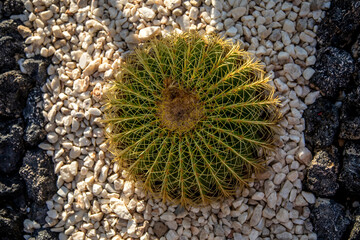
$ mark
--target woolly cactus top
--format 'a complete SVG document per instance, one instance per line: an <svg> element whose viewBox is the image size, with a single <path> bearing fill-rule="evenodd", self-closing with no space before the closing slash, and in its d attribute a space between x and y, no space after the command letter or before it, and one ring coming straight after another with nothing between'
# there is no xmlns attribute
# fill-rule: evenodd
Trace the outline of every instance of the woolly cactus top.
<svg viewBox="0 0 360 240"><path fill-rule="evenodd" d="M264 162L258 154L260 149L271 149L273 142L273 129L279 116L276 106L277 99L273 97L274 90L270 86L259 63L240 47L215 36L202 37L197 34L180 34L152 40L136 50L128 56L120 69L109 96L106 120L109 128L109 143L116 160L121 162L135 179L142 180L146 189L165 200L179 201L182 205L205 203L235 194L236 189L247 184L252 174L264 168Z"/></svg>

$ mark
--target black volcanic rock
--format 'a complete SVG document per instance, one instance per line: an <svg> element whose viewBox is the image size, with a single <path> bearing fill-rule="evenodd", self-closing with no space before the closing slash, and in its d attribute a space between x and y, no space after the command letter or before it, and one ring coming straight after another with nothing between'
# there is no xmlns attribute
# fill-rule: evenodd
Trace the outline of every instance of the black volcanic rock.
<svg viewBox="0 0 360 240"><path fill-rule="evenodd" d="M24 139L29 145L33 146L37 145L44 140L46 136L46 132L44 129L45 124L44 122L44 118L41 112L42 111L41 107L42 93L40 88L33 88L29 94L26 105L25 109L23 110L23 114L25 121L25 126L26 124L25 130Z"/></svg>
<svg viewBox="0 0 360 240"><path fill-rule="evenodd" d="M339 171L339 156L338 149L334 146L333 146L317 151L307 170L306 187L318 196L324 196L328 197L330 196L334 196L340 185L337 182L337 175Z"/></svg>
<svg viewBox="0 0 360 240"><path fill-rule="evenodd" d="M23 160L23 164L20 170L20 176L25 180L28 196L32 200L36 203L41 205L51 198L53 194L57 191L56 184L56 180L55 175L53 170L54 168L52 161L49 156L44 153L40 148L35 150L27 151Z"/></svg>
<svg viewBox="0 0 360 240"><path fill-rule="evenodd" d="M321 47L326 46L333 46L341 48L349 48L356 38L359 33L360 25L360 0L332 0L331 7L327 13L326 17L320 25L317 33L318 39L318 43Z"/></svg>
<svg viewBox="0 0 360 240"><path fill-rule="evenodd" d="M23 124L21 119L17 119L19 120L0 121L0 173L9 173L13 171L17 170L21 160L24 152L23 135Z"/></svg>
<svg viewBox="0 0 360 240"><path fill-rule="evenodd" d="M360 238L360 208L358 208L355 212L353 218L354 223L351 231L348 240L359 240Z"/></svg>
<svg viewBox="0 0 360 240"><path fill-rule="evenodd" d="M21 0L5 0L3 4L3 8L2 13L5 17L10 17L8 16L22 14L24 10L24 5Z"/></svg>
<svg viewBox="0 0 360 240"><path fill-rule="evenodd" d="M305 138L307 146L312 149L316 148L320 148L330 146L334 141L338 131L339 125L339 109L330 101L324 98L319 99L305 110L303 116L305 119L306 125L305 134Z"/></svg>
<svg viewBox="0 0 360 240"><path fill-rule="evenodd" d="M323 198L318 198L311 211L310 218L313 224L315 232L317 233L318 239L329 240L340 240L346 231L351 222L350 217L346 215L345 208L340 204L332 200Z"/></svg>
<svg viewBox="0 0 360 240"><path fill-rule="evenodd" d="M360 138L360 86L358 86L353 88L351 92L347 94L344 100L341 109L340 120L340 122L341 120L339 137L344 139L353 140L359 140Z"/></svg>
<svg viewBox="0 0 360 240"><path fill-rule="evenodd" d="M45 84L47 77L47 68L49 64L49 62L48 61L43 59L44 58L40 58L38 59L25 59L23 63L23 67L29 76L36 81L36 85L41 87L41 86Z"/></svg>
<svg viewBox="0 0 360 240"><path fill-rule="evenodd" d="M22 110L25 106L27 97L30 90L33 85L33 81L19 71L13 71L15 70L0 74L0 117L7 118L17 118L21 116Z"/></svg>
<svg viewBox="0 0 360 240"><path fill-rule="evenodd" d="M23 183L18 175L13 176L9 177L10 176L5 176L1 175L0 178L0 198L5 198L10 197L10 198L22 193L21 192L23 187Z"/></svg>
<svg viewBox="0 0 360 240"><path fill-rule="evenodd" d="M355 71L355 63L350 53L343 50L332 47L326 47L318 50L317 60L314 68L315 72L313 76L310 81L318 87L323 95L327 97L333 98L337 97L341 89L345 89L351 80Z"/></svg>
<svg viewBox="0 0 360 240"><path fill-rule="evenodd" d="M346 189L346 191L352 194L353 195L360 196L360 142L358 141L347 141L345 144L344 152L343 165L342 169L340 173L339 180L342 184L342 187Z"/></svg>
<svg viewBox="0 0 360 240"><path fill-rule="evenodd" d="M21 213L10 208L2 208L4 209L0 209L0 235L2 240L8 240L23 239L22 229L22 225L23 217Z"/></svg>

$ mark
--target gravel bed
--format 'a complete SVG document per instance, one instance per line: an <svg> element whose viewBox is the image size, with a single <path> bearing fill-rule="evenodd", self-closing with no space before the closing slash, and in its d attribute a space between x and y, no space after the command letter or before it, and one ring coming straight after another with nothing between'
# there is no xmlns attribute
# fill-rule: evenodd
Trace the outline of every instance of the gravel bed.
<svg viewBox="0 0 360 240"><path fill-rule="evenodd" d="M52 232L59 232L59 239L142 239L252 239L316 239L309 217L310 212L309 205L315 202L314 194L301 190L305 167L312 159L311 153L305 146L304 135L305 123L302 117L303 111L319 97L319 92L312 92L309 86L309 80L314 73L317 24L324 16L331 3L325 1L241 0L192 0L188 1L172 0L150 0L146 1L126 0L69 0L61 1L39 0L26 0L25 5L25 14L16 16L24 21L23 33L28 35L25 51L28 58L38 54L52 59L47 71L50 77L42 88L44 100L43 104L46 123L47 141L39 145L54 160L58 191L47 203L48 209L45 227L50 227ZM244 48L252 52L262 60L281 101L281 111L284 116L277 138L278 146L276 152L266 157L269 168L244 190L238 191L236 196L208 206L185 209L180 206L163 203L148 196L142 191L140 183L127 180L127 171L120 171L107 149L104 136L104 126L101 122L103 107L103 95L108 88L115 69L121 64L121 57L140 43L154 37L172 31L197 31L202 34L215 32L242 44ZM30 233L39 226L33 221L27 220L26 231Z"/></svg>

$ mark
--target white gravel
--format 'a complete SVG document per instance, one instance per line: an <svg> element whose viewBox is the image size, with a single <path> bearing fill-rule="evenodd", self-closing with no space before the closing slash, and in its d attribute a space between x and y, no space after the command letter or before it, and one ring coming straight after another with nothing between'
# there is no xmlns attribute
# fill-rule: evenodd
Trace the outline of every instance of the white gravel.
<svg viewBox="0 0 360 240"><path fill-rule="evenodd" d="M300 0L287 1L279 0L192 0L188 1L174 0L64 0L60 1L42 0L27 0L25 15L18 16L32 32L31 37L28 28L22 28L22 33L27 35L25 52L28 58L38 54L51 58L52 62L48 69L49 79L42 89L44 93L44 114L46 121L47 141L39 145L54 160L58 191L47 203L49 209L45 227L50 227L52 231L60 233L59 239L109 239L114 240L136 238L143 240L154 239L163 231L161 240L190 239L288 239L316 239L309 218L310 211L308 205L316 201L313 194L302 191L303 170L312 158L310 151L305 148L303 111L319 96L319 92L311 92L308 81L314 73L316 37L317 25L325 15L324 10L330 6L328 1L310 1L316 3L324 2L321 6ZM276 88L281 100L281 111L284 116L277 138L279 147L275 153L267 157L269 169L247 188L237 192L237 196L205 207L185 209L177 206L162 203L146 196L138 183L127 180L127 172L119 172L119 166L111 162L111 155L107 150L104 135L105 128L101 122L103 107L102 96L108 87L107 80L111 79L116 68L121 64L121 56L141 42L171 31L196 31L202 34L215 32L243 44L244 48L252 52L263 61L266 70L273 79L272 83ZM30 233L41 225L28 219L24 223L25 231Z"/></svg>

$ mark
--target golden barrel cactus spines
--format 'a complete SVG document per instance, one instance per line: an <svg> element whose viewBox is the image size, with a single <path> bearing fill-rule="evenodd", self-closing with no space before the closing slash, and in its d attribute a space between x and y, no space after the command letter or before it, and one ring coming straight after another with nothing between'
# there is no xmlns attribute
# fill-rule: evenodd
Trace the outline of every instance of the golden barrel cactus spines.
<svg viewBox="0 0 360 240"><path fill-rule="evenodd" d="M268 83L269 79L265 77L260 63L252 58L250 54L241 49L239 45L234 45L216 36L202 36L186 33L152 40L137 49L127 57L121 67L110 91L106 119L109 131L108 138L115 160L121 163L135 179L143 181L145 189L164 200L179 202L184 205L205 203L235 194L237 188L244 186L249 182L252 173L256 173L264 169L264 160L258 156L259 149L273 149L273 131L279 117L277 106L278 101L274 96L274 90Z"/></svg>

